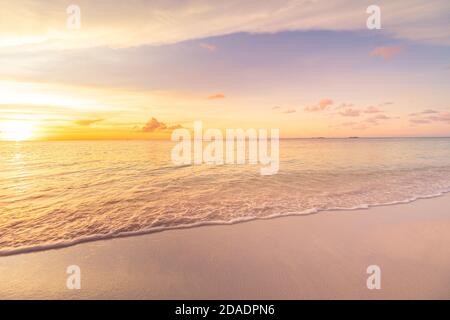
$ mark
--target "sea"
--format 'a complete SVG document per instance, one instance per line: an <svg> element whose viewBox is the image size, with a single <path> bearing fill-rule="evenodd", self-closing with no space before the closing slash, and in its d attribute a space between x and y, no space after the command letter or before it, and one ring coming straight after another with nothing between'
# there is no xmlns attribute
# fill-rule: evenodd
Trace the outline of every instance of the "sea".
<svg viewBox="0 0 450 320"><path fill-rule="evenodd" d="M94 141L0 142L0 256L68 246L83 242L213 224L234 224L256 219L270 219L291 215L321 214L331 210L349 210L410 202L419 199L439 196L450 191L450 138L357 138L353 139L280 139L279 171L276 175L260 175L260 164L189 165L175 166L170 158L174 142L158 140L138 141Z"/></svg>

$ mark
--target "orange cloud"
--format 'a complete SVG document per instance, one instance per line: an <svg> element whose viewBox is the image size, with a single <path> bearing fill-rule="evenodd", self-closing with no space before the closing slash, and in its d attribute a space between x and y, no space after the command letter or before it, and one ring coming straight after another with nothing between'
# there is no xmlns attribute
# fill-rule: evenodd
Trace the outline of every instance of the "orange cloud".
<svg viewBox="0 0 450 320"><path fill-rule="evenodd" d="M386 60L390 59L396 55L397 55L402 51L402 47L398 46L388 46L384 47L378 47L371 51L371 55L373 56L377 56L381 57Z"/></svg>
<svg viewBox="0 0 450 320"><path fill-rule="evenodd" d="M327 108L328 106L333 104L333 101L330 99L321 99L323 100L319 101L319 106L323 109Z"/></svg>
<svg viewBox="0 0 450 320"><path fill-rule="evenodd" d="M104 119L95 119L91 120L78 120L74 121L75 123L76 124L80 126L90 126L90 125L95 123L98 122L102 121Z"/></svg>
<svg viewBox="0 0 450 320"><path fill-rule="evenodd" d="M289 109L281 112L285 114L295 113L297 111L294 109Z"/></svg>
<svg viewBox="0 0 450 320"><path fill-rule="evenodd" d="M207 98L208 100L223 99L225 98L225 95L222 93L219 93L212 95Z"/></svg>
<svg viewBox="0 0 450 320"><path fill-rule="evenodd" d="M155 132L168 130L172 130L180 128L182 128L182 126L178 124L177 125L169 126L168 126L163 122L158 121L156 118L152 117L152 119L146 123L144 127L142 127L142 131L145 132Z"/></svg>
<svg viewBox="0 0 450 320"><path fill-rule="evenodd" d="M319 101L318 104L311 106L306 107L305 110L305 111L312 112L320 111L324 110L333 104L333 100L327 98Z"/></svg>

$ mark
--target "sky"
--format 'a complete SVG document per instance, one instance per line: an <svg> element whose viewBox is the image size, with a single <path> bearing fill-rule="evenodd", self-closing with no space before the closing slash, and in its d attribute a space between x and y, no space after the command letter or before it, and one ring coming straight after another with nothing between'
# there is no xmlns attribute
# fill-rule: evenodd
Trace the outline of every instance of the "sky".
<svg viewBox="0 0 450 320"><path fill-rule="evenodd" d="M173 1L112 1L0 0L0 140L129 139L166 139L174 128L192 128L194 121L202 121L205 128L279 128L281 137L416 136L450 136L450 1L391 0L387 1L339 0L331 1L319 0ZM369 30L366 25L368 5L377 4L381 10L381 30ZM67 9L72 3L80 8L80 29L67 28L67 20L73 18L73 12Z"/></svg>

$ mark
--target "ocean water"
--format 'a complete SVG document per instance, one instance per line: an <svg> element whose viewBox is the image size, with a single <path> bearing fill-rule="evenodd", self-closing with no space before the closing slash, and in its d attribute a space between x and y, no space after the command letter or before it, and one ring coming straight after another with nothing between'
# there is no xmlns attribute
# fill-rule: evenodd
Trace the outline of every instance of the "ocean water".
<svg viewBox="0 0 450 320"><path fill-rule="evenodd" d="M177 167L172 164L170 153L174 143L167 141L91 141L51 142L0 142L0 255L4 255L64 246L91 240L208 224L221 224L288 215L310 214L333 209L350 209L412 201L419 198L437 196L450 190L450 138L418 138L414 139L301 139L280 141L280 169L277 175L260 176L259 165L197 165Z"/></svg>

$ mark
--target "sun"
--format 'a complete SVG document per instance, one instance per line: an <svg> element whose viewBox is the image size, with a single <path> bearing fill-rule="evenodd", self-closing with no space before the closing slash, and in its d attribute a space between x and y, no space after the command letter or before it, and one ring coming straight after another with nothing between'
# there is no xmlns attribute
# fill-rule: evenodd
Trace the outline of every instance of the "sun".
<svg viewBox="0 0 450 320"><path fill-rule="evenodd" d="M12 141L21 141L30 140L33 136L33 125L29 122L25 121L13 120L8 120L0 122L0 134L1 140Z"/></svg>

